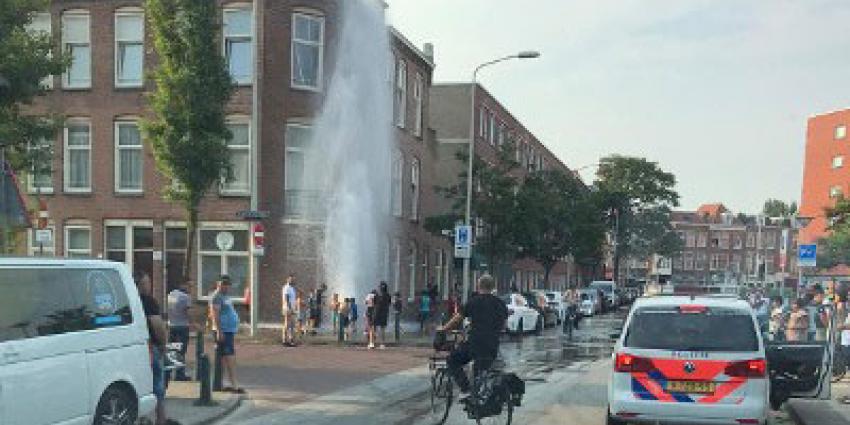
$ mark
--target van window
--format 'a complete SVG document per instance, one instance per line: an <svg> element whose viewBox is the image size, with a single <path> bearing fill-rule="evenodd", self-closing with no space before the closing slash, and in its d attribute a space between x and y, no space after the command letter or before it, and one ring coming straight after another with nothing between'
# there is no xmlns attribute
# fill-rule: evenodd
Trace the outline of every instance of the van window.
<svg viewBox="0 0 850 425"><path fill-rule="evenodd" d="M0 268L0 342L124 325L132 323L133 319L127 295L117 271L109 269L20 268Z"/></svg>
<svg viewBox="0 0 850 425"><path fill-rule="evenodd" d="M674 307L654 308L647 307L636 311L633 316L626 335L625 346L631 348L691 351L753 352L759 349L755 326L751 316L742 311L733 309L712 308L700 313L683 313Z"/></svg>

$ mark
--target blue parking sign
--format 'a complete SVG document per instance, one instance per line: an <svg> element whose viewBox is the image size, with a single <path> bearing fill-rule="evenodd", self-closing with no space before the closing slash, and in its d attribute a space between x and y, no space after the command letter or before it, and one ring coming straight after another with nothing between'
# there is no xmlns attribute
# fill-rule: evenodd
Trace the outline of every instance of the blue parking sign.
<svg viewBox="0 0 850 425"><path fill-rule="evenodd" d="M471 226L459 225L455 229L455 258L470 258L471 254Z"/></svg>
<svg viewBox="0 0 850 425"><path fill-rule="evenodd" d="M803 245L799 245L798 252L798 265L802 267L816 267L817 263L817 245L813 244L805 244Z"/></svg>

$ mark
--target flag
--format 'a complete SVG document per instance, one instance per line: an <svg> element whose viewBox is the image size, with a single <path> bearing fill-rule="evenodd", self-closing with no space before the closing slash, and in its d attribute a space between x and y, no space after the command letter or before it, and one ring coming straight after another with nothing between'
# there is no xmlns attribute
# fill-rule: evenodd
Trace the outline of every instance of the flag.
<svg viewBox="0 0 850 425"><path fill-rule="evenodd" d="M7 162L5 163L0 163L0 223L7 228L31 227L31 225L24 200L20 190L16 176Z"/></svg>

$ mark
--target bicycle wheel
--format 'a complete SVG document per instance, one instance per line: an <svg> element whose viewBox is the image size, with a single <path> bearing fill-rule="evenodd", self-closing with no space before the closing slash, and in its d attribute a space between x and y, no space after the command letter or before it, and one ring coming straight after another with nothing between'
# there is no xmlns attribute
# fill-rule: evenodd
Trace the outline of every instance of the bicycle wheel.
<svg viewBox="0 0 850 425"><path fill-rule="evenodd" d="M451 378L445 369L438 369L431 379L431 391L430 398L431 402L430 409L428 413L429 417L429 422L435 425L443 425L447 419L453 400L453 383Z"/></svg>
<svg viewBox="0 0 850 425"><path fill-rule="evenodd" d="M507 389L500 389L503 393L502 399L504 400L501 410L499 414L483 417L476 417L476 421L477 425L510 425L512 421L514 407L511 395Z"/></svg>
<svg viewBox="0 0 850 425"><path fill-rule="evenodd" d="M831 382L836 383L842 380L846 374L847 370L847 365L843 356L836 351L833 357L832 374Z"/></svg>

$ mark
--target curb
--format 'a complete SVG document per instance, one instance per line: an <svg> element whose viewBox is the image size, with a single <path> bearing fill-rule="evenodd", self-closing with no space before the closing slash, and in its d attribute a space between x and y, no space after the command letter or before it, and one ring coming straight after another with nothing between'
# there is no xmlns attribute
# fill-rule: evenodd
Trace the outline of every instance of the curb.
<svg viewBox="0 0 850 425"><path fill-rule="evenodd" d="M229 415L239 408L243 402L247 400L247 395L238 395L227 400L221 403L224 407L224 408L206 417L198 419L179 421L180 425L211 425L215 423Z"/></svg>
<svg viewBox="0 0 850 425"><path fill-rule="evenodd" d="M829 401L789 400L785 405L785 409L788 413L791 420L798 425L846 425L847 421L843 416L833 409Z"/></svg>

